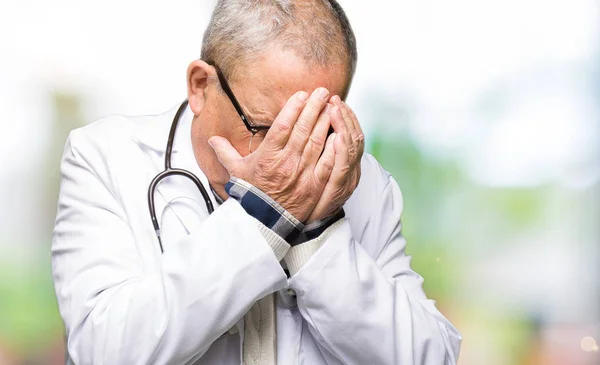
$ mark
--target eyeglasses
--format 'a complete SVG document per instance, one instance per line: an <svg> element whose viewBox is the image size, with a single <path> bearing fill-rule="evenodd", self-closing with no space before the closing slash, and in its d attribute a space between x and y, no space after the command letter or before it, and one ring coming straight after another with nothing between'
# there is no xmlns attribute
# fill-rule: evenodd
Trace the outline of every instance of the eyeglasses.
<svg viewBox="0 0 600 365"><path fill-rule="evenodd" d="M253 135L251 136L249 149L252 153L252 141L256 135L260 135L261 139L266 135L266 133L270 128L270 126L258 126L250 122L250 119L246 115L243 110L241 106L230 87L225 77L216 64L210 62L206 62L212 65L215 69L220 83L223 90L230 100L247 129Z"/></svg>

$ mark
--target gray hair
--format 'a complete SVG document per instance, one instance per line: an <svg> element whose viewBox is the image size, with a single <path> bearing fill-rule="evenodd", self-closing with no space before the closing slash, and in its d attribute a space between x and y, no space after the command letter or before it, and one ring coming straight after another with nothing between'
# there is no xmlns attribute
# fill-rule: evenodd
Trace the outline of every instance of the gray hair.
<svg viewBox="0 0 600 365"><path fill-rule="evenodd" d="M224 74L231 78L235 78L240 64L251 62L257 58L271 45L275 44L291 50L308 62L324 67L337 63L346 63L348 80L349 85L355 71L357 60L356 38L344 11L336 0L218 0L203 39L201 58L210 63L216 63Z"/></svg>

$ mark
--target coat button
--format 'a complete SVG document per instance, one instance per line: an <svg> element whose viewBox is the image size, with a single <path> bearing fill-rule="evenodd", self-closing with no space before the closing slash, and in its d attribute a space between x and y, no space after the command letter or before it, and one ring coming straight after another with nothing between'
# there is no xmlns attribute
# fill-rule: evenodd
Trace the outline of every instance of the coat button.
<svg viewBox="0 0 600 365"><path fill-rule="evenodd" d="M287 293L290 297L291 296L295 297L296 296L296 292L293 289L289 288L287 289Z"/></svg>

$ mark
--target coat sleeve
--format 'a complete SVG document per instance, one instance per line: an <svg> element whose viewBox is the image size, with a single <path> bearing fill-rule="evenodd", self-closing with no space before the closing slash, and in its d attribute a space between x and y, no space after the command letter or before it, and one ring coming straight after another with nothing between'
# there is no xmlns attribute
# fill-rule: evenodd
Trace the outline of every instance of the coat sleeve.
<svg viewBox="0 0 600 365"><path fill-rule="evenodd" d="M287 286L287 278L277 258L259 231L255 220L247 215L237 202L230 199L215 211L196 232L177 242L177 248L157 255L157 265L141 259L140 246L139 237L135 237L127 216L111 188L103 165L91 161L101 160L103 156L90 156L91 152L84 152L87 141L75 138L76 131L69 136L61 164L61 185L58 209L52 244L53 277L60 311L66 327L68 352L72 362L79 365L98 364L124 365L141 364L183 364L201 356L214 341L236 324L254 302L270 293ZM158 252L157 241L153 245Z"/></svg>
<svg viewBox="0 0 600 365"><path fill-rule="evenodd" d="M422 289L422 278L410 268L410 256L405 255L406 242L401 233L402 197L398 186L394 179L390 177L378 200L370 205L369 223L360 243L354 239L348 219L338 223L327 229L335 231L323 233L330 237L290 280L290 286L296 291L299 309L328 364L435 365L456 365L461 339L460 334L436 308L433 301L427 299Z"/></svg>

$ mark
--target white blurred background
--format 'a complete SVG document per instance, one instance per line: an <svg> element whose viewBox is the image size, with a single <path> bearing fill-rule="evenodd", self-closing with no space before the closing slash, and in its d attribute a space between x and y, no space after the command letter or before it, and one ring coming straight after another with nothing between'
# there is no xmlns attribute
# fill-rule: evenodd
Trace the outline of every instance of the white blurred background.
<svg viewBox="0 0 600 365"><path fill-rule="evenodd" d="M460 365L600 364L600 208L600 2L593 0L468 0L372 1L340 0L355 30L359 48L359 64L348 102L354 107L365 130L370 151L397 178L405 196L404 226L415 269L425 277L426 291L465 336ZM163 112L185 99L185 73L188 63L199 56L202 37L215 1L174 0L169 2L105 0L101 2L24 0L0 2L0 245L0 365L61 364L64 348L63 330L55 302L50 273L49 250L59 178L58 163L68 131L109 114L151 114Z"/></svg>

